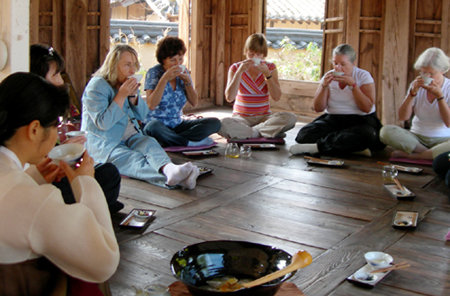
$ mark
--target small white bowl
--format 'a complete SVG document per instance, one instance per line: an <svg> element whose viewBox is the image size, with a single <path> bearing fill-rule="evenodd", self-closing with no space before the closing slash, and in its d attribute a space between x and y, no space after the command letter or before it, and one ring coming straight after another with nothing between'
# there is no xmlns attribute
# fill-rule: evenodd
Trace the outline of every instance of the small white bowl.
<svg viewBox="0 0 450 296"><path fill-rule="evenodd" d="M422 74L422 78L424 82L424 85L427 86L433 81L433 78L423 75Z"/></svg>
<svg viewBox="0 0 450 296"><path fill-rule="evenodd" d="M357 270L359 271L355 272L354 277L356 279L359 281L368 283L373 282L377 280L377 276L376 274L372 274L369 272L364 271L366 270Z"/></svg>
<svg viewBox="0 0 450 296"><path fill-rule="evenodd" d="M343 76L345 73L344 72L334 71L333 74L335 76Z"/></svg>
<svg viewBox="0 0 450 296"><path fill-rule="evenodd" d="M261 59L259 58L252 58L253 61L256 66L260 64L261 63Z"/></svg>
<svg viewBox="0 0 450 296"><path fill-rule="evenodd" d="M368 252L364 254L365 259L367 262L371 267L376 269L380 268L384 268L390 266L393 261L393 257L387 253L375 251L371 251L373 252Z"/></svg>
<svg viewBox="0 0 450 296"><path fill-rule="evenodd" d="M65 133L66 137L71 138L80 136L84 136L84 137L86 136L88 132L86 131L70 131Z"/></svg>
<svg viewBox="0 0 450 296"><path fill-rule="evenodd" d="M179 67L181 70L181 72L186 72L187 69L185 65L179 65Z"/></svg>
<svg viewBox="0 0 450 296"><path fill-rule="evenodd" d="M85 150L85 149L84 145L77 143L67 143L69 144L64 144L56 146L49 152L48 157L51 159L55 161L60 161L60 160L64 161L70 165L74 165L77 161L79 161L83 154Z"/></svg>
<svg viewBox="0 0 450 296"><path fill-rule="evenodd" d="M140 82L143 77L143 74L135 74L129 77L130 78L135 78L138 83Z"/></svg>

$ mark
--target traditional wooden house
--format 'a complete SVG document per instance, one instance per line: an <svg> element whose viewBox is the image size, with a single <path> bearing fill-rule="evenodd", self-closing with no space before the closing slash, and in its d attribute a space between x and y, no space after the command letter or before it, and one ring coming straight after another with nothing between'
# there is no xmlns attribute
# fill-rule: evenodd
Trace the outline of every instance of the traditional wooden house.
<svg viewBox="0 0 450 296"><path fill-rule="evenodd" d="M122 179L121 200L127 204L122 214L134 208L156 209L156 219L141 233L117 228L117 237L120 243L122 259L116 275L110 280L113 295L134 295L132 287L141 287L153 283L168 285L175 281L169 269L171 256L184 246L201 241L219 239L248 240L281 247L292 253L299 249L307 249L313 256L313 263L290 279L307 295L446 295L450 294L448 268L450 261L449 245L443 239L450 225L448 190L437 178L430 165L413 164L423 170L419 175L400 173L399 180L416 194L415 201L400 201L388 195L383 186L379 161L385 162L390 159L385 153L369 158L357 156L345 158L346 169L309 166L303 157L291 157L285 146L273 151L255 151L250 159L205 158L190 160L199 165L214 168L214 175L199 180L194 191L167 190L127 178ZM401 124L396 111L404 97L409 84L417 74L413 68L414 60L428 47L439 47L450 54L450 0L325 0L322 26L323 34L322 73L329 70L332 48L341 43L350 43L357 50L357 65L369 71L376 81L377 113L384 124ZM28 0L2 0L0 19L0 80L15 71L28 71L28 44L49 43L63 55L76 93L80 98L87 81L102 62L110 46L111 0ZM228 67L243 58L242 48L247 36L256 32L266 32L270 24L277 22L275 17L267 18L267 0L178 0L178 34L188 45L187 59L195 87L201 100L200 107L229 111L224 96ZM295 112L300 120L297 127L288 133L287 144L293 144L295 134L303 123L316 116L312 109L312 99L319 82L281 80L282 98L271 106L275 109ZM397 261L408 261L412 268L392 272L371 290L355 287L345 279L365 264L363 254L369 250L386 251ZM392 217L399 210L418 212L419 224L415 231L392 229ZM175 163L188 160L184 155L170 154ZM113 217L115 227L123 216ZM222 154L225 144L217 139ZM290 1L293 7L298 1Z"/></svg>

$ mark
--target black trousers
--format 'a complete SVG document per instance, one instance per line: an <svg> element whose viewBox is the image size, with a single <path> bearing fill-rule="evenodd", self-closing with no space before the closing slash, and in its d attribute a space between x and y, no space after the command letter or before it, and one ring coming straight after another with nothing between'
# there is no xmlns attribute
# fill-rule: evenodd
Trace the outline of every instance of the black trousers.
<svg viewBox="0 0 450 296"><path fill-rule="evenodd" d="M296 140L299 143L317 143L320 154L337 155L342 155L364 150L368 148L373 151L384 149L385 145L379 141L379 131L382 125L375 113L367 115L342 115L324 114L320 116L313 121L302 128L297 135Z"/></svg>
<svg viewBox="0 0 450 296"><path fill-rule="evenodd" d="M119 197L121 177L118 170L113 164L109 163L100 164L95 167L95 178L101 187L105 195L108 206L111 213L114 213L120 210L124 206L119 202L117 201L118 195ZM66 204L70 204L75 203L75 199L69 182L67 178L63 178L60 182L54 182L53 184L61 190L63 198Z"/></svg>
<svg viewBox="0 0 450 296"><path fill-rule="evenodd" d="M442 178L445 180L445 184L450 188L450 159L449 157L450 151L448 151L437 156L433 161L433 168L436 173Z"/></svg>

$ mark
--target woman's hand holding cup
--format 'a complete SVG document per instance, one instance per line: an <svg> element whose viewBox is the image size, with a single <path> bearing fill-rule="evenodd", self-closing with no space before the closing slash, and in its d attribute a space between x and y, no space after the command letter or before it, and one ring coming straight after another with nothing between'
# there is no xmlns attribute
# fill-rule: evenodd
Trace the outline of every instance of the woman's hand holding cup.
<svg viewBox="0 0 450 296"><path fill-rule="evenodd" d="M64 161L60 161L60 167L64 170L65 174L70 182L71 182L78 176L85 175L89 176L94 177L95 172L94 167L94 161L89 155L87 151L85 151L82 157L82 161L80 163L78 168L73 168L65 162Z"/></svg>

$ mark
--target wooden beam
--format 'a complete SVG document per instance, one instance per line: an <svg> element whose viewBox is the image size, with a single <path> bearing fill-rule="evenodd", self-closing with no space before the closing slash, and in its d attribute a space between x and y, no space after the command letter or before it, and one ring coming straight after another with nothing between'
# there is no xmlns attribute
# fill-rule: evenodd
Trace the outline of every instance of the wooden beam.
<svg viewBox="0 0 450 296"><path fill-rule="evenodd" d="M86 84L86 72L87 50L87 9L88 5L87 0L67 0L65 8L65 22L66 26L65 43L65 51L66 69L72 81L77 97L80 98Z"/></svg>
<svg viewBox="0 0 450 296"><path fill-rule="evenodd" d="M204 25L203 18L204 11L202 1L198 0L192 0L192 12L191 53L191 58L192 66L191 64L192 77L194 85L196 90L199 95L200 99L203 93L203 80L202 82L203 72L203 63L203 35L204 30L203 25Z"/></svg>
<svg viewBox="0 0 450 296"><path fill-rule="evenodd" d="M29 39L30 45L34 44L39 43L39 4L40 0L30 0L30 16L29 31L30 29Z"/></svg>
<svg viewBox="0 0 450 296"><path fill-rule="evenodd" d="M189 38L190 34L190 17L189 13L190 5L190 0L182 0L180 6L179 16L178 29L178 34L179 38L183 40L185 44L187 51L187 67L190 68L191 62L191 47Z"/></svg>
<svg viewBox="0 0 450 296"><path fill-rule="evenodd" d="M226 20L226 1L218 0L217 5L216 22L215 35L213 35L217 37L212 39L215 41L216 48L214 52L216 53L215 56L215 104L221 107L224 103L224 92L227 76L227 71L225 63L225 42Z"/></svg>
<svg viewBox="0 0 450 296"><path fill-rule="evenodd" d="M110 1L108 0L101 0L100 7L100 23L99 46L99 65L103 64L104 59L109 51L110 45L110 20L111 16Z"/></svg>
<svg viewBox="0 0 450 296"><path fill-rule="evenodd" d="M354 49L357 54L357 58L358 60L359 54L360 26L361 4L361 0L348 0L347 7L347 19L345 23L346 25L346 43L350 44ZM357 65L357 60L356 63Z"/></svg>
<svg viewBox="0 0 450 296"><path fill-rule="evenodd" d="M397 112L400 105L403 100L407 86L408 62L408 54L407 56L409 42L407 36L409 36L410 0L399 0L397 1L386 1L386 7L385 12L383 50L384 55L382 69L382 81L381 92L383 101L381 117L383 124L399 124Z"/></svg>
<svg viewBox="0 0 450 296"><path fill-rule="evenodd" d="M62 49L61 45L62 37L62 25L61 27L60 22L62 19L62 11L63 7L62 6L62 2L57 0L53 0L52 3L53 10L52 21L52 46L60 53Z"/></svg>
<svg viewBox="0 0 450 296"><path fill-rule="evenodd" d="M249 36L254 33L262 33L263 31L263 27L264 21L263 16L264 12L263 7L264 1L262 0L252 0L252 3L249 8Z"/></svg>
<svg viewBox="0 0 450 296"><path fill-rule="evenodd" d="M443 0L442 3L442 13L441 34L441 46L440 46L443 51L447 53L450 49L450 44L449 46L450 38L450 32L449 28L450 22L450 0Z"/></svg>

